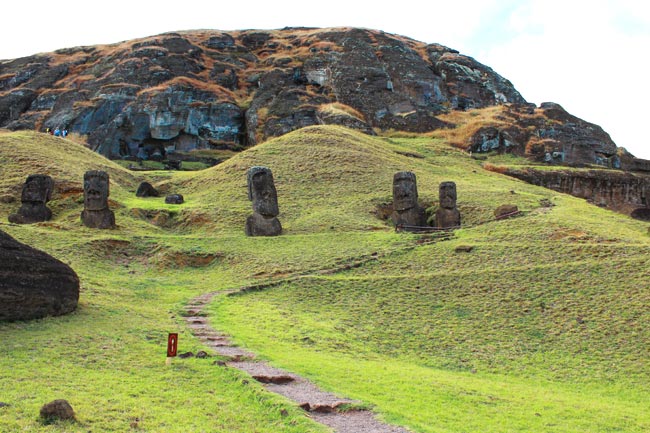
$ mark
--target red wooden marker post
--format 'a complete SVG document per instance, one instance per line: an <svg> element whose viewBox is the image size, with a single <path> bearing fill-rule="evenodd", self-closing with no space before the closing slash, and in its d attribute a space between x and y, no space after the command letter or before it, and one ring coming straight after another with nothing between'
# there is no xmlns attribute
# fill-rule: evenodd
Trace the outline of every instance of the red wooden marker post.
<svg viewBox="0 0 650 433"><path fill-rule="evenodd" d="M171 363L171 358L176 356L177 354L178 333L169 333L168 335L167 354L167 358L166 362L167 364Z"/></svg>

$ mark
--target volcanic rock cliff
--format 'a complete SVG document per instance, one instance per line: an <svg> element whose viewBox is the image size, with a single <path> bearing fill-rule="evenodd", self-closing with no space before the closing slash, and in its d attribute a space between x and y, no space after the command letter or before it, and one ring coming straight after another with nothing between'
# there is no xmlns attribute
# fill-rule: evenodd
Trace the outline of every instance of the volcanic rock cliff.
<svg viewBox="0 0 650 433"><path fill-rule="evenodd" d="M372 134L388 130L420 132L442 131L449 142L472 153L511 152L546 164L613 168L631 171L650 171L650 161L637 159L616 145L602 128L571 115L556 103L543 103L540 107L527 103L510 82L485 65L440 44L425 44L411 39L374 30L350 28L287 28L279 30L251 30L227 32L205 30L170 33L109 45L77 47L0 62L0 128L42 130L61 127L85 137L91 148L110 158L169 158L184 159L199 149L242 149L302 127L319 124L339 124ZM599 203L606 196L617 209L623 204L647 206L645 180L639 188L633 179L633 186L623 186L623 193L606 182L594 183ZM560 181L537 172L530 181L570 192L592 179L576 181L580 174L566 172Z"/></svg>
<svg viewBox="0 0 650 433"><path fill-rule="evenodd" d="M242 148L308 125L333 123L360 129L371 134L375 130L428 131L450 125L435 117L450 110L463 110L507 103L522 104L527 103L510 83L487 66L442 45L423 43L379 31L349 28L319 29L289 28L270 31L195 31L165 34L111 45L78 47L0 62L0 127L41 130L59 127L86 136L95 150L111 158L140 155L148 157L172 151L217 148Z"/></svg>

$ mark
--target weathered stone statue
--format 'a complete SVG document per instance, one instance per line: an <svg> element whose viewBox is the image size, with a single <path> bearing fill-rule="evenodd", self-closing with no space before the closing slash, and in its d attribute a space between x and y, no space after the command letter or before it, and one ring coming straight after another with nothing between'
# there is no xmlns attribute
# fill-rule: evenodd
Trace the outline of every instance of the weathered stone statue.
<svg viewBox="0 0 650 433"><path fill-rule="evenodd" d="M277 198L277 192L275 187L272 173L270 169L265 167L256 166L249 168L247 177L248 185L248 197L252 202L253 214L247 218L245 231L247 236L275 236L281 234L282 227L277 217L279 210Z"/></svg>
<svg viewBox="0 0 650 433"><path fill-rule="evenodd" d="M76 309L79 296L79 278L70 266L41 251L19 242L0 230L0 321L28 320L48 316L56 316L66 314Z"/></svg>
<svg viewBox="0 0 650 433"><path fill-rule="evenodd" d="M426 225L426 217L424 209L419 206L416 178L415 173L405 171L395 173L393 180L393 212L391 216L392 221L396 226L401 225L422 227Z"/></svg>
<svg viewBox="0 0 650 433"><path fill-rule="evenodd" d="M10 222L20 224L25 224L46 221L51 219L53 213L45 204L51 199L51 195L54 188L54 183L52 178L47 175L35 174L27 177L22 189L21 200L21 206L16 214L12 214L8 218Z"/></svg>
<svg viewBox="0 0 650 433"><path fill-rule="evenodd" d="M460 227L461 223L461 216L459 211L456 206L457 197L456 186L455 182L442 182L439 186L439 208L435 214L435 226L441 228L451 228Z"/></svg>
<svg viewBox="0 0 650 433"><path fill-rule="evenodd" d="M115 227L115 219L114 214L109 208L108 200L109 194L109 174L103 171L92 170L85 173L84 178L84 209L81 214L82 223L87 227L94 228L106 229Z"/></svg>

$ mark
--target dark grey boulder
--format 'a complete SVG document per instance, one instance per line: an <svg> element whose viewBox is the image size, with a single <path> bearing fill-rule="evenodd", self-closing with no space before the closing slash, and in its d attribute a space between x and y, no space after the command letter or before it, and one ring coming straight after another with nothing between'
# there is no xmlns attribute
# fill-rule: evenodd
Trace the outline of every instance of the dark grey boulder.
<svg viewBox="0 0 650 433"><path fill-rule="evenodd" d="M45 253L17 241L7 234L0 231L0 321L27 320L70 313L76 309L79 296L79 279L74 270L64 263Z"/></svg>
<svg viewBox="0 0 650 433"><path fill-rule="evenodd" d="M165 203L170 204L183 204L184 202L184 197L180 194L172 194L165 197Z"/></svg>
<svg viewBox="0 0 650 433"><path fill-rule="evenodd" d="M158 191L148 182L142 182L139 186L136 192L136 196L139 197L158 197L159 195Z"/></svg>

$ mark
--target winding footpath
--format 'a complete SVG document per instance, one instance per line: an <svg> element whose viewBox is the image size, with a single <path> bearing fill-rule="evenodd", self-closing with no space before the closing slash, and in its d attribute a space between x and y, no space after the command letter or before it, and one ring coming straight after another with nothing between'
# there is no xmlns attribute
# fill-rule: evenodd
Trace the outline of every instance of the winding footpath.
<svg viewBox="0 0 650 433"><path fill-rule="evenodd" d="M362 402L341 397L322 390L303 377L271 366L267 363L257 359L255 354L234 345L226 335L217 331L210 327L204 309L214 297L267 289L280 284L308 276L332 274L358 267L387 255L400 251L406 251L429 244L448 240L454 237L453 233L446 231L427 235L413 244L405 246L381 254L374 253L341 262L336 267L308 271L304 273L255 285L206 293L193 299L186 305L185 320L191 332L203 343L218 355L227 359L225 366L243 371L262 384L267 390L281 395L295 402L308 413L312 419L330 428L337 433L412 433L405 428L387 424L377 419L371 411L361 408Z"/></svg>
<svg viewBox="0 0 650 433"><path fill-rule="evenodd" d="M292 373L270 366L265 361L256 360L255 354L233 345L227 336L210 327L202 309L216 296L236 292L236 290L206 293L193 299L186 307L186 323L194 335L217 354L228 359L224 365L247 373L254 379L260 382L267 390L282 395L295 402L308 413L312 419L331 428L338 433L411 433L404 428L386 424L378 420L373 413L367 410L343 410L349 405L359 404L361 402L340 397L322 390L304 378Z"/></svg>
<svg viewBox="0 0 650 433"><path fill-rule="evenodd" d="M243 371L262 384L267 390L281 395L295 402L308 413L312 419L331 428L335 433L412 433L405 428L387 424L378 420L370 410L358 409L362 402L340 397L320 389L303 377L271 366L267 363L257 359L255 354L234 345L226 335L215 330L209 326L206 315L203 310L215 296L224 296L230 294L267 289L276 285L310 275L327 275L361 266L380 257L377 252L369 255L347 260L335 268L314 270L290 277L256 285L227 290L216 291L204 294L193 299L186 305L185 320L190 330L196 337L217 354L227 359L225 366ZM433 232L421 238L414 244L386 252L382 256L400 251L405 251L429 244L449 240L455 237L453 233L446 230ZM504 217L520 216L521 212L517 211ZM484 221L474 225L482 224L490 221Z"/></svg>

